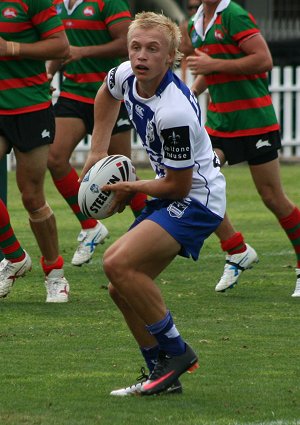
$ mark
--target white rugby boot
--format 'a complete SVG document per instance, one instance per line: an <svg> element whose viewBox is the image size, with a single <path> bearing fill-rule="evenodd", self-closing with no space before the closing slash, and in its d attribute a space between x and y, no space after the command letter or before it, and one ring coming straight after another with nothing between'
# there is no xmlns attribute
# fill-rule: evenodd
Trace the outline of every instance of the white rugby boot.
<svg viewBox="0 0 300 425"><path fill-rule="evenodd" d="M216 286L214 291L221 292L225 292L228 288L232 288L238 283L238 279L241 274L244 270L252 268L254 264L258 262L258 257L256 252L250 245L246 244L247 250L241 253L230 255L226 255L226 261L223 274L220 280Z"/></svg>
<svg viewBox="0 0 300 425"><path fill-rule="evenodd" d="M7 259L3 259L0 263L0 298L6 297L10 292L13 285L15 281L18 277L23 277L26 273L26 272L31 270L32 266L32 262L30 257L25 250L25 257L22 261L13 263Z"/></svg>
<svg viewBox="0 0 300 425"><path fill-rule="evenodd" d="M64 276L64 272L63 269L54 269L46 276L45 285L47 293L46 303L63 303L68 302L69 290L70 290L68 282Z"/></svg>
<svg viewBox="0 0 300 425"><path fill-rule="evenodd" d="M71 263L75 266L80 266L90 261L98 244L104 244L105 239L109 237L109 233L108 230L102 223L98 222L98 224L93 228L89 229L81 230L77 239L79 244L73 256Z"/></svg>
<svg viewBox="0 0 300 425"><path fill-rule="evenodd" d="M300 297L300 268L296 268L296 275L297 277L295 289L293 295L292 293L292 297Z"/></svg>

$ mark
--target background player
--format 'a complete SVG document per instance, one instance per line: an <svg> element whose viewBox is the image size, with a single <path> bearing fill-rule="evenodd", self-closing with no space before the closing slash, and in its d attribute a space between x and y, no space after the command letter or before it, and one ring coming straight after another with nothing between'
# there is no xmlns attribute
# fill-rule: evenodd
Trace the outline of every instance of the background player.
<svg viewBox="0 0 300 425"><path fill-rule="evenodd" d="M64 28L50 0L26 0L22 2L0 1L0 65L1 85L0 108L0 154L1 158L13 148L16 159L16 178L23 204L29 215L29 222L42 254L41 264L46 277L47 302L68 302L69 285L64 276L63 265L63 258L59 255L57 229L54 215L45 198L44 189L44 179L47 168L47 162L49 147L53 140L55 131L55 121L51 103L50 90L45 67L45 60L66 57L70 51ZM25 274L31 267L31 260L18 241L11 226L9 214L2 200L0 206L0 247L4 257L0 265L0 297L4 297L9 293L16 278Z"/></svg>
<svg viewBox="0 0 300 425"><path fill-rule="evenodd" d="M213 146L220 159L222 165L227 161L229 165L247 161L256 188L267 208L271 210L286 233L295 251L297 262L296 270L297 280L293 297L300 297L300 210L285 194L281 183L278 150L281 146L279 127L268 88L267 72L272 69L272 58L266 42L261 34L253 16L237 4L228 0L204 0L190 25L189 31L193 45L196 49L196 56L187 57L188 65L194 75L198 75L192 89L199 95L207 86L211 99L208 110L206 127L212 141ZM226 218L216 233L222 242L222 246L226 247L228 223ZM243 258L238 262L230 258L224 276L237 266L243 268L248 258ZM219 285L225 290L226 275Z"/></svg>
<svg viewBox="0 0 300 425"><path fill-rule="evenodd" d="M94 99L97 91L103 82L109 69L120 64L122 58L127 56L126 37L131 18L127 0L113 0L98 2L87 0L80 1L70 0L53 0L64 25L70 44L70 56L62 63L58 61L53 61L48 64L48 74L50 81L56 71L63 66L64 72L64 77L59 98L55 105L56 125L56 136L49 153L48 166L57 189L69 204L80 223L82 229L78 237L79 244L72 259L72 264L76 266L89 262L97 245L103 243L108 234L107 228L97 220L85 217L80 211L77 199L79 185L77 172L70 162L71 155L78 143L88 134L92 133L94 122ZM109 153L131 156L131 125L124 105L122 105L114 126L110 143ZM146 198L145 194L137 194L131 201L131 207L134 213L138 215L145 205Z"/></svg>

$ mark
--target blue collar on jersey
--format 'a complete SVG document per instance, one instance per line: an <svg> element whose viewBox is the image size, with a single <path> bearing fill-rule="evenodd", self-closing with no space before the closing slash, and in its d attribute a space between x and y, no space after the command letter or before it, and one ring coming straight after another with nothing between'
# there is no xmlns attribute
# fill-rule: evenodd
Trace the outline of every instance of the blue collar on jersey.
<svg viewBox="0 0 300 425"><path fill-rule="evenodd" d="M174 79L174 75L171 69L168 69L168 70L162 80L157 89L155 94L160 97L163 92L166 88Z"/></svg>

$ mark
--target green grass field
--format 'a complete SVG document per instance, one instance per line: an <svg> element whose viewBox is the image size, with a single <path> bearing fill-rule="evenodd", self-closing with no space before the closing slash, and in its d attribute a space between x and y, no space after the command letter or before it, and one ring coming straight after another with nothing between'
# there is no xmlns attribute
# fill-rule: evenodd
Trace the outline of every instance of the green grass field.
<svg viewBox="0 0 300 425"><path fill-rule="evenodd" d="M81 268L71 267L70 262L75 249L79 226L52 184L48 175L46 188L48 200L56 214L61 250L65 258L65 273L71 285L71 301L65 305L46 305L42 271L39 265L39 253L17 191L13 173L9 173L9 197L8 202L12 223L19 238L32 257L34 264L33 271L17 281L10 296L0 301L0 425L138 425L142 424L183 425L232 425L237 424L300 425L300 300L291 298L295 283L295 256L288 240L273 216L262 204L253 186L247 166L224 168L228 186L228 212L237 229L243 232L247 241L257 249L260 261L255 268L244 273L236 288L224 294L215 294L214 287L223 270L224 260L217 238L213 236L206 242L198 262L178 258L157 280L182 335L199 354L200 366L196 373L182 375L183 395L151 397L114 398L108 395L111 390L134 383L143 362L136 345L106 290L107 281L101 267L101 257L104 249L126 230L133 218L130 210L105 220L112 237L97 250L93 262ZM300 165L286 166L282 166L282 177L287 194L300 205L299 181ZM148 170L139 173L143 177L153 174Z"/></svg>

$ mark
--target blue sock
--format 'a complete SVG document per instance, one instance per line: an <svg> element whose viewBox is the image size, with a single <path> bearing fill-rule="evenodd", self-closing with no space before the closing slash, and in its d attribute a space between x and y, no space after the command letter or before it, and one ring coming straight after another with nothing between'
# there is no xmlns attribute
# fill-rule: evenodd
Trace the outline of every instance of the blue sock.
<svg viewBox="0 0 300 425"><path fill-rule="evenodd" d="M159 349L173 356L180 355L184 353L186 349L185 343L181 337L174 323L171 314L168 310L165 318L158 322L153 324L146 327L150 334L154 335L157 340L159 345Z"/></svg>
<svg viewBox="0 0 300 425"><path fill-rule="evenodd" d="M159 347L157 344L156 346L150 347L140 347L141 352L144 358L150 373L152 372L157 361L159 349Z"/></svg>

